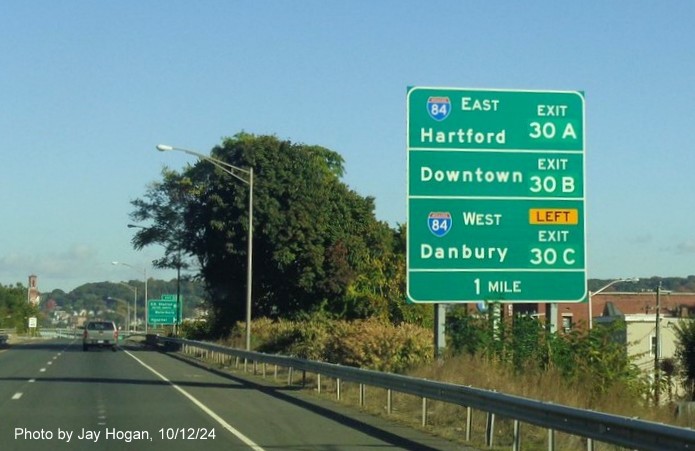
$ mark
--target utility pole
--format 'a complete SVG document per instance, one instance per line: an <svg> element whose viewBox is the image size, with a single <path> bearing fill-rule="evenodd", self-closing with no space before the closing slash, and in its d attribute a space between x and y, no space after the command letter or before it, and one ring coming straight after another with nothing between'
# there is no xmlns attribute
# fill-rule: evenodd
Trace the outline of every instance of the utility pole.
<svg viewBox="0 0 695 451"><path fill-rule="evenodd" d="M658 406L660 401L660 367L659 363L660 341L660 306L661 283L660 281L656 289L656 320L655 331L654 362L654 393L655 405Z"/></svg>

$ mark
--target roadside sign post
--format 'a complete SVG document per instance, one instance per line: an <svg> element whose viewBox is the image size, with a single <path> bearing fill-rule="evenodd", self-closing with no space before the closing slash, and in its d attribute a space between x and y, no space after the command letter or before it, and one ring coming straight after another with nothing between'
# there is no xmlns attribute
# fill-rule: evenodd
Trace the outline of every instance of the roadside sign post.
<svg viewBox="0 0 695 451"><path fill-rule="evenodd" d="M586 300L584 115L584 94L572 91L524 91L413 87L407 93L407 289L409 301L418 303L517 302L581 302Z"/></svg>

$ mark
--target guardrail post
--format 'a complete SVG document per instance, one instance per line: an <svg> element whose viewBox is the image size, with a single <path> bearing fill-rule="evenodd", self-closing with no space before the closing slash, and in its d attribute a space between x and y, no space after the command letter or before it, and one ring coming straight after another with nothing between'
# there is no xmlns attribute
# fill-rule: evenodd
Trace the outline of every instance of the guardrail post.
<svg viewBox="0 0 695 451"><path fill-rule="evenodd" d="M321 374L319 373L317 373L317 390L320 395L321 392Z"/></svg>
<svg viewBox="0 0 695 451"><path fill-rule="evenodd" d="M552 429L548 429L548 451L554 451L555 449L555 430Z"/></svg>
<svg viewBox="0 0 695 451"><path fill-rule="evenodd" d="M466 426L466 441L470 441L471 440L472 420L472 408L468 406L466 408L467 413Z"/></svg>
<svg viewBox="0 0 695 451"><path fill-rule="evenodd" d="M391 415L390 414L392 413L392 391L391 389L387 389L387 414Z"/></svg>
<svg viewBox="0 0 695 451"><path fill-rule="evenodd" d="M293 369L292 367L289 367L288 372L288 380L287 385L290 386L292 385Z"/></svg>
<svg viewBox="0 0 695 451"><path fill-rule="evenodd" d="M274 366L274 380L277 380L278 372L278 366L276 363Z"/></svg>
<svg viewBox="0 0 695 451"><path fill-rule="evenodd" d="M587 451L594 451L594 446L593 439L589 438L587 438Z"/></svg>
<svg viewBox="0 0 695 451"><path fill-rule="evenodd" d="M363 407L364 405L365 388L364 384L360 383L359 386L359 403L360 407Z"/></svg>
<svg viewBox="0 0 695 451"><path fill-rule="evenodd" d="M336 386L337 400L340 401L341 397L341 380L342 379L338 378L336 380Z"/></svg>
<svg viewBox="0 0 695 451"><path fill-rule="evenodd" d="M512 446L513 451L519 451L521 450L520 443L521 439L520 434L520 424L519 420L514 420L513 425L513 448Z"/></svg>
<svg viewBox="0 0 695 451"><path fill-rule="evenodd" d="M495 414L489 412L487 413L486 428L486 444L489 448L493 448L494 430Z"/></svg>
<svg viewBox="0 0 695 451"><path fill-rule="evenodd" d="M422 419L421 424L423 427L426 426L427 422L427 398L423 397L422 400Z"/></svg>
<svg viewBox="0 0 695 451"><path fill-rule="evenodd" d="M267 363L263 362L262 367L262 377L265 378L266 376L266 364Z"/></svg>

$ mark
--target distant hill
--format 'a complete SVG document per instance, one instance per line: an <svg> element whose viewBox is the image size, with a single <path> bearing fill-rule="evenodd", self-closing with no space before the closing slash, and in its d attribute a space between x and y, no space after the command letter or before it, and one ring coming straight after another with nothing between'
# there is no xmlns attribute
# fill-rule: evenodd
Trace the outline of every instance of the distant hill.
<svg viewBox="0 0 695 451"><path fill-rule="evenodd" d="M67 293L59 289L42 293L41 298L42 304L49 305L70 312L78 312L83 309L90 310L99 310L107 304L121 300L131 304L134 298L134 289L137 289L137 301L140 309L144 298L145 288L143 280L132 280L123 283L105 282L88 283L79 286ZM184 316L193 316L193 311L202 306L205 294L203 285L199 282L183 279L180 284L180 291L184 309ZM147 289L147 298L152 299L159 299L164 294L177 294L176 279L166 281L149 279Z"/></svg>
<svg viewBox="0 0 695 451"><path fill-rule="evenodd" d="M685 278L679 277L659 277L655 276L648 278L642 278L637 282L619 282L605 290L606 292L615 291L634 292L655 291L661 281L662 290L669 290L675 292L686 292L695 293L695 275L690 275ZM588 287L590 291L595 291L603 287L615 279L588 279Z"/></svg>

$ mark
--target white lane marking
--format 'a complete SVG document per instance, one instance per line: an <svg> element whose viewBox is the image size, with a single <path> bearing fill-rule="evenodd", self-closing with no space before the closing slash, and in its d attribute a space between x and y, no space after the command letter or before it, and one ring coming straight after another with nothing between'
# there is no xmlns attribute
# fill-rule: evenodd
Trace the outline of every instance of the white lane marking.
<svg viewBox="0 0 695 451"><path fill-rule="evenodd" d="M128 351L123 351L143 366L161 379L169 384L216 421L222 426L255 451L266 451L262 447L258 445L232 426L201 402L177 385L173 383L164 376L132 354Z"/></svg>
<svg viewBox="0 0 695 451"><path fill-rule="evenodd" d="M38 371L43 372L47 371L46 370L46 368L42 368Z"/></svg>
<svg viewBox="0 0 695 451"><path fill-rule="evenodd" d="M24 393L18 392L14 394L11 399L13 400L17 400L21 398L23 394Z"/></svg>
<svg viewBox="0 0 695 451"><path fill-rule="evenodd" d="M31 379L29 379L28 381L29 383L33 383L37 380L33 378Z"/></svg>
<svg viewBox="0 0 695 451"><path fill-rule="evenodd" d="M52 363L54 362L51 361L47 362L47 365L52 365Z"/></svg>

